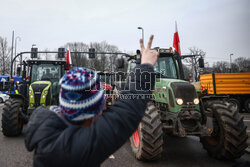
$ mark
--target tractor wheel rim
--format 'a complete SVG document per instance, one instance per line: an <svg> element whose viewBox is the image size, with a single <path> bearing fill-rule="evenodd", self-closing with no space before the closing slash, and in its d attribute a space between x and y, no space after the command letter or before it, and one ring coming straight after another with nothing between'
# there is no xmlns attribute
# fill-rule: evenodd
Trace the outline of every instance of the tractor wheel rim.
<svg viewBox="0 0 250 167"><path fill-rule="evenodd" d="M135 132L134 132L132 136L133 138L133 142L135 147L138 147L139 145L139 136L138 127Z"/></svg>

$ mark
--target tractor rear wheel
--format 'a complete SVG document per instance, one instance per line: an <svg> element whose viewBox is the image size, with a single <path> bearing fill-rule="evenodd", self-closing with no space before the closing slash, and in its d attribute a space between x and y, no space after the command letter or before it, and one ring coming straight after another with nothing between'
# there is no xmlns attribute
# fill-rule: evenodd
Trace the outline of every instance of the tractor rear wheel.
<svg viewBox="0 0 250 167"><path fill-rule="evenodd" d="M212 116L213 122L213 130L210 136L201 137L201 142L203 145L204 149L206 149L209 155L217 159L233 159L240 158L244 153L244 151L247 146L246 142L247 138L246 129L247 127L244 125L243 118L234 108L231 104L226 102L220 101L214 101L209 104L205 110L212 113L213 117Z"/></svg>
<svg viewBox="0 0 250 167"><path fill-rule="evenodd" d="M5 136L10 137L18 136L22 133L23 125L23 121L20 117L20 113L22 110L23 102L22 100L14 99L11 98L5 102L2 115L2 131Z"/></svg>
<svg viewBox="0 0 250 167"><path fill-rule="evenodd" d="M130 138L130 139L132 150L135 154L136 158L140 160L156 160L160 158L161 158L161 154L163 150L163 135L162 126L157 109L156 108L152 102L149 102L143 118L137 129Z"/></svg>

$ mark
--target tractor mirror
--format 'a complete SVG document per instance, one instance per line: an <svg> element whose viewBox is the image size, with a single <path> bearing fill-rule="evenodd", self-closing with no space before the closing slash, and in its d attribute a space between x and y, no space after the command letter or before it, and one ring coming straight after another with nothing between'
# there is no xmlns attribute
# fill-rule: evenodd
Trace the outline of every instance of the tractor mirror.
<svg viewBox="0 0 250 167"><path fill-rule="evenodd" d="M17 67L17 76L20 76L21 74L21 67Z"/></svg>
<svg viewBox="0 0 250 167"><path fill-rule="evenodd" d="M117 63L117 68L121 68L119 69L124 68L124 59L122 58L118 58L120 59L117 59L116 65Z"/></svg>
<svg viewBox="0 0 250 167"><path fill-rule="evenodd" d="M200 68L204 68L204 59L202 57L198 59L199 65Z"/></svg>

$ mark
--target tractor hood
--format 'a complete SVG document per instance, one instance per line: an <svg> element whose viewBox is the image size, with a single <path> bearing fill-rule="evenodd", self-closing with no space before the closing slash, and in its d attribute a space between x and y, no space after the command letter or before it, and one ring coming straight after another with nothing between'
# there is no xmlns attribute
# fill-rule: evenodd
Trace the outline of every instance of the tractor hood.
<svg viewBox="0 0 250 167"><path fill-rule="evenodd" d="M187 83L189 82L178 79L174 79L162 78L157 78L155 84L155 88L161 88L165 89L164 88L166 89L167 87L171 87L171 83Z"/></svg>
<svg viewBox="0 0 250 167"><path fill-rule="evenodd" d="M179 98L183 99L185 105L190 104L192 104L195 97L196 98L197 98L197 94L194 86L191 84L187 82L172 82L170 85L172 89L175 96L175 98Z"/></svg>
<svg viewBox="0 0 250 167"><path fill-rule="evenodd" d="M45 106L49 106L51 104L52 96L51 91L52 93L52 85L50 81L36 81L32 83L29 88L29 103L30 101L29 107L37 107L41 105Z"/></svg>
<svg viewBox="0 0 250 167"><path fill-rule="evenodd" d="M191 84L189 82L177 79L173 79L161 78L162 79L157 79L155 85L155 92L154 92L156 96L155 97L157 101L165 103L166 103L168 100L172 107L176 106L175 105L175 101L179 98L183 100L183 105L189 105L193 104L194 98L197 98L197 94L194 86Z"/></svg>

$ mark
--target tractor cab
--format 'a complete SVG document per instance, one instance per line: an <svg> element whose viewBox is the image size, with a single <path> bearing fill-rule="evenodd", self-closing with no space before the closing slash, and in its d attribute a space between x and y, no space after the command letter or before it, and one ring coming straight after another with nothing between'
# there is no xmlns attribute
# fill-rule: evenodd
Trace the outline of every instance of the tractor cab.
<svg viewBox="0 0 250 167"><path fill-rule="evenodd" d="M60 78L64 75L65 71L65 61L58 61L38 60L28 60L27 63L28 67L30 67L30 76L29 80L30 84L29 89L29 108L31 109L35 108L39 106L49 107L51 105L58 105L59 93L59 82Z"/></svg>

